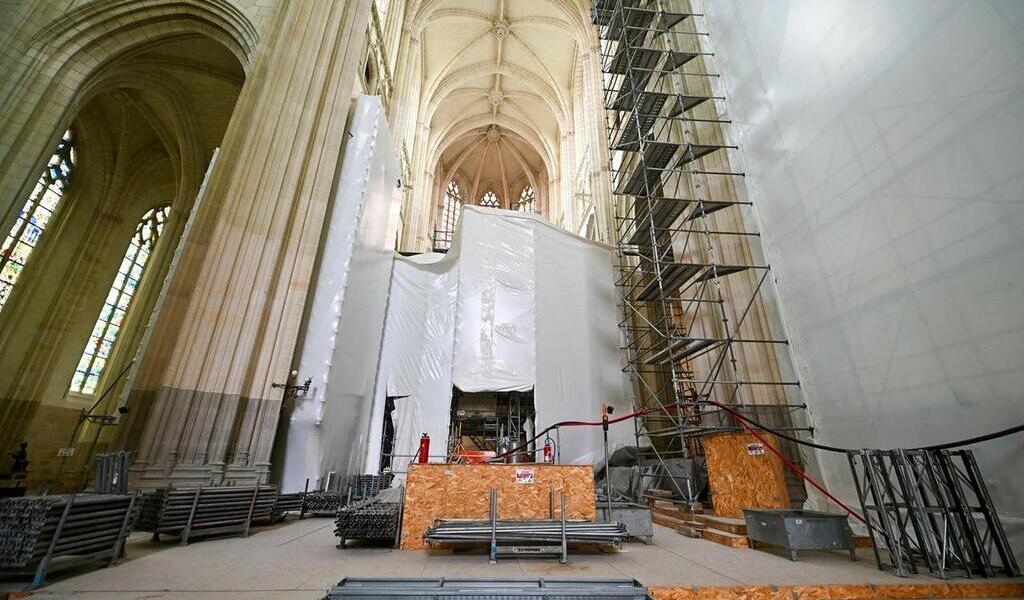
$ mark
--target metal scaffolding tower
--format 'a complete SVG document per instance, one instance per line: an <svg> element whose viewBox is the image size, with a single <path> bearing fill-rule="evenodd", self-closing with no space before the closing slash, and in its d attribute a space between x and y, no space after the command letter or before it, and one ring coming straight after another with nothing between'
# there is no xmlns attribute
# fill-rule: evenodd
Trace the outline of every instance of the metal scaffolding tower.
<svg viewBox="0 0 1024 600"><path fill-rule="evenodd" d="M703 402L715 400L776 429L796 432L810 429L794 425L804 417L794 415L804 407L795 375L790 375L786 340L773 334L774 306L766 292L771 286L769 265L763 260L751 207L739 183L737 147L728 142L722 97L713 95L708 34L700 30L701 14L694 13L686 0L594 0L591 17L599 30L612 180L623 314L621 324L626 343L627 371L633 382L636 408L661 408L635 421L635 432L642 465L666 467L667 459L700 457L700 436L741 429L731 414ZM782 450L795 462L801 463L797 445L780 441ZM791 482L792 501L801 501L806 494L796 477ZM676 480L674 490L681 498L690 496Z"/></svg>

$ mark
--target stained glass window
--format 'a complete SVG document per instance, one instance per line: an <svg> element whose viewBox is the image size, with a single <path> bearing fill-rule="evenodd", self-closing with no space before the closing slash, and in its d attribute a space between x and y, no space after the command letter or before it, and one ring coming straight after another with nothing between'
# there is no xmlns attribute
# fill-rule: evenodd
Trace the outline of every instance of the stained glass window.
<svg viewBox="0 0 1024 600"><path fill-rule="evenodd" d="M536 196L533 186L526 186L522 191L518 202L516 206L517 210L521 212L536 212Z"/></svg>
<svg viewBox="0 0 1024 600"><path fill-rule="evenodd" d="M70 130L65 132L14 224L0 248L0 311L4 307L31 254L37 245L43 232L53 216L65 190L70 182L77 158Z"/></svg>
<svg viewBox="0 0 1024 600"><path fill-rule="evenodd" d="M121 329L125 324L125 318L140 281L147 262L164 227L169 211L169 206L163 205L147 212L137 226L102 308L72 379L71 391L90 395L96 392L99 381Z"/></svg>
<svg viewBox="0 0 1024 600"><path fill-rule="evenodd" d="M435 228L435 250L446 250L450 248L458 220L460 216L463 201L460 188L454 180L449 182L438 222L438 227Z"/></svg>
<svg viewBox="0 0 1024 600"><path fill-rule="evenodd" d="M493 192L489 191L483 195L479 203L480 206L499 208L500 206L500 201L498 197Z"/></svg>

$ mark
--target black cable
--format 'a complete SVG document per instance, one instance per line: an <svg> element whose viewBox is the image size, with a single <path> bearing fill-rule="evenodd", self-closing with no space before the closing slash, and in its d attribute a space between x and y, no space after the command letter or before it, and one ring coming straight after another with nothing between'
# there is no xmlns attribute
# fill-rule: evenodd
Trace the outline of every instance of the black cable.
<svg viewBox="0 0 1024 600"><path fill-rule="evenodd" d="M793 437L757 422L749 417L743 415L725 405L712 401L697 401L696 404L709 404L720 408L751 425L780 437L798 444L836 453L847 453L857 451L856 449L850 449L816 443ZM1024 423L1009 428L966 439L911 449L928 450L942 450L980 443L1024 431Z"/></svg>
<svg viewBox="0 0 1024 600"><path fill-rule="evenodd" d="M846 454L852 450L839 447L822 444L800 439L787 434L764 425L742 414L726 405L711 401L697 401L696 404L706 404L718 407L738 418L758 428L771 433L776 436L798 444L807 446L826 451Z"/></svg>
<svg viewBox="0 0 1024 600"><path fill-rule="evenodd" d="M614 423L638 416L640 412L647 414L655 412L668 412L668 408L676 408L688 404L699 404L715 406L757 428L768 432L778 437L800 445L830 452L845 454L859 450L828 445L800 439L760 423L753 419L744 415L726 405L711 400L699 400L692 403L678 403L667 406L662 410L648 409L632 414L619 417L609 422ZM1024 423L1013 427L966 439L910 449L927 450L940 450L972 445L1024 431ZM545 429L521 445L491 459L495 462L525 449L532 443L550 431L563 426L576 426L583 425L600 426L600 422L563 421L554 424Z"/></svg>
<svg viewBox="0 0 1024 600"><path fill-rule="evenodd" d="M1024 431L1024 423L1016 426L987 434L954 442L922 447L921 450L940 450L969 445L979 443L1020 432Z"/></svg>

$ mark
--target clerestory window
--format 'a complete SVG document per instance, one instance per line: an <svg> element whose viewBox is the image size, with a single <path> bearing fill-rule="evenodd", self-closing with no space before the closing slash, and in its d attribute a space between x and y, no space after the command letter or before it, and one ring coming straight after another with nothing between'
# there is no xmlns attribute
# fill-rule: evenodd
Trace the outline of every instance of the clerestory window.
<svg viewBox="0 0 1024 600"><path fill-rule="evenodd" d="M125 323L125 318L140 283L143 272L166 222L170 208L167 204L152 209L145 214L136 228L88 341L72 379L70 391L89 395L95 393L118 336Z"/></svg>
<svg viewBox="0 0 1024 600"><path fill-rule="evenodd" d="M44 231L51 220L71 180L77 158L72 134L69 129L63 135L48 163L24 205L14 225L7 235L0 250L0 311L5 306L31 255L37 246Z"/></svg>

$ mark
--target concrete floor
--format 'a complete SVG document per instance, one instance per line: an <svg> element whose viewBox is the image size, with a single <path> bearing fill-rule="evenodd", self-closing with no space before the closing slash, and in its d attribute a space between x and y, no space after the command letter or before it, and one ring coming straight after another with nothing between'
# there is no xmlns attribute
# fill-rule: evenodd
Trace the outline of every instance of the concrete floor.
<svg viewBox="0 0 1024 600"><path fill-rule="evenodd" d="M234 598L304 600L320 599L329 587L345 576L467 577L560 577L565 578L614 577L634 578L646 585L705 585L863 583L909 583L905 580L877 570L869 551L852 563L846 553L808 552L795 563L780 555L758 550L735 550L712 542L687 538L658 525L653 544L626 543L619 552L572 555L568 566L551 559L504 560L492 567L484 554L453 554L449 552L397 551L381 548L336 548L332 519L306 519L286 522L273 527L255 530L249 538L213 539L182 547L173 542L153 543L145 533L132 534L125 561L115 567L57 573L48 578L51 584L33 594L32 598L229 600ZM917 582L936 583L937 579L919 575Z"/></svg>

